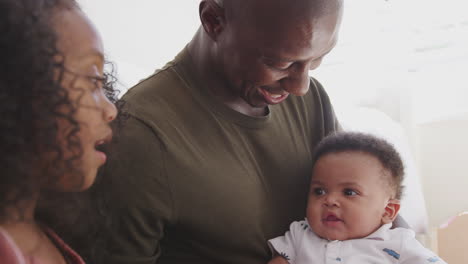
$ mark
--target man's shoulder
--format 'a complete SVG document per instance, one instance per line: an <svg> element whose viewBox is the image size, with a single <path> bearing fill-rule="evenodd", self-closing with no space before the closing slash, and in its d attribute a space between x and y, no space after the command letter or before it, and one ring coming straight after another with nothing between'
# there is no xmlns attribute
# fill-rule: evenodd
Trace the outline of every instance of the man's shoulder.
<svg viewBox="0 0 468 264"><path fill-rule="evenodd" d="M181 60L177 59L169 63L164 67L140 82L129 90L122 98L124 102L124 111L153 129L168 129L167 127L179 126L192 120L194 116L200 116L200 101L197 92L199 88L191 75L187 73L190 69Z"/></svg>
<svg viewBox="0 0 468 264"><path fill-rule="evenodd" d="M175 58L160 69L156 70L152 75L142 80L137 84L126 92L122 99L127 102L131 103L146 104L153 104L153 105L159 101L163 101L172 100L187 93L188 89L192 86L193 82L189 75L193 70L193 66L189 63L190 59L186 49L183 49Z"/></svg>
<svg viewBox="0 0 468 264"><path fill-rule="evenodd" d="M161 98L161 96L167 96L169 92L175 93L174 92L184 86L184 81L178 73L176 68L177 64L172 64L170 65L158 70L154 73L148 77L142 80L134 86L128 90L122 98L125 101L130 102L135 101L139 102L140 100L145 101L149 99Z"/></svg>
<svg viewBox="0 0 468 264"><path fill-rule="evenodd" d="M181 65L177 61L173 61L147 78L141 81L133 87L128 90L122 98L126 105L127 110L134 115L139 116L139 113L152 113L151 115L155 114L155 112L168 111L176 106L181 102L188 102L192 101L193 92L192 91L194 83L185 75Z"/></svg>
<svg viewBox="0 0 468 264"><path fill-rule="evenodd" d="M310 85L309 92L310 96L312 96L316 98L321 98L321 100L325 99L328 100L328 95L326 91L320 82L316 79L312 77L310 77Z"/></svg>
<svg viewBox="0 0 468 264"><path fill-rule="evenodd" d="M395 228L389 229L388 231L391 236L392 239L404 239L402 240L411 239L417 239L414 237L416 237L415 233L411 228L397 227Z"/></svg>

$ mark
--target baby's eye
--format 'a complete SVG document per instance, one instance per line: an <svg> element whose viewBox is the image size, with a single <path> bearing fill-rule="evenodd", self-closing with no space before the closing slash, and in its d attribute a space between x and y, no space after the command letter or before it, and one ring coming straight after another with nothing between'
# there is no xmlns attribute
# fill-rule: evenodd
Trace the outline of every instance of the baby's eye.
<svg viewBox="0 0 468 264"><path fill-rule="evenodd" d="M344 195L347 196L354 196L359 194L355 191L351 189L346 189L344 190L343 191Z"/></svg>
<svg viewBox="0 0 468 264"><path fill-rule="evenodd" d="M313 191L314 194L318 196L324 195L326 193L324 189L322 188L314 188Z"/></svg>

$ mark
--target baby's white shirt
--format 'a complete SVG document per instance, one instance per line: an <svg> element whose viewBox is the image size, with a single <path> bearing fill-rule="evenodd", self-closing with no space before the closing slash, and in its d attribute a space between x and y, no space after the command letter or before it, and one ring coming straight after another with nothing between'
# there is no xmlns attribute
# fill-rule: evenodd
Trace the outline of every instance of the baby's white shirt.
<svg viewBox="0 0 468 264"><path fill-rule="evenodd" d="M290 230L283 236L272 239L268 241L270 247L274 254L282 255L291 264L391 264L399 263L402 264L447 264L445 262L416 240L414 231L404 228L399 228L391 229L391 224L384 225L370 235L364 238L341 241L336 240L332 241L320 238L315 234L309 226L307 220L293 222L290 226Z"/></svg>

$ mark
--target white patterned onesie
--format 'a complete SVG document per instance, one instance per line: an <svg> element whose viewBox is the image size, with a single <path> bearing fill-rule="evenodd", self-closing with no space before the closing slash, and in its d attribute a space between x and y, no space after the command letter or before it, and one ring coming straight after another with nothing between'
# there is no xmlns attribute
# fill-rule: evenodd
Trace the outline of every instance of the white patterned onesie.
<svg viewBox="0 0 468 264"><path fill-rule="evenodd" d="M397 263L404 264L448 264L432 252L421 244L416 240L414 231L404 228L399 228L391 229L391 224L384 225L370 235L364 238L341 241L331 241L318 237L310 228L306 220L302 221L294 222L290 225L290 229L285 235L268 241L270 247L274 253L282 256L292 264L393 264Z"/></svg>

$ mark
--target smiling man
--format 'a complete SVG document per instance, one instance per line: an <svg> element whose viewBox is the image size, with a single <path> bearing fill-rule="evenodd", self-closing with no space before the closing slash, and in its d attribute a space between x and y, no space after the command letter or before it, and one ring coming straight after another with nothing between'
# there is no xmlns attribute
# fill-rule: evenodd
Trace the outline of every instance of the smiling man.
<svg viewBox="0 0 468 264"><path fill-rule="evenodd" d="M104 263L242 263L247 264L266 263L270 258L267 240L283 233L292 220L304 219L313 149L321 139L338 128L331 104L321 85L309 75L309 71L318 67L323 59L335 46L342 14L342 0L202 0L199 7L201 27L187 46L172 62L130 90L124 97L130 115L110 158L101 187L116 190L112 200L117 229L108 234L108 258ZM105 178L110 178L121 187L106 183Z"/></svg>

